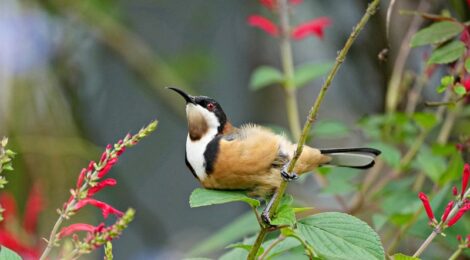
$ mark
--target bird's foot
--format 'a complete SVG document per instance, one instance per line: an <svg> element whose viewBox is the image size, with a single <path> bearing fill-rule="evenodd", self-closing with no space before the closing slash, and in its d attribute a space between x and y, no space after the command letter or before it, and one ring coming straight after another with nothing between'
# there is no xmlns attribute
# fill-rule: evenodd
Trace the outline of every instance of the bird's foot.
<svg viewBox="0 0 470 260"><path fill-rule="evenodd" d="M261 215L261 218L264 223L269 226L272 226L271 221L271 219L269 215L269 211L263 211Z"/></svg>
<svg viewBox="0 0 470 260"><path fill-rule="evenodd" d="M286 181L291 181L299 178L296 172L289 173L287 167L288 169L288 165L286 164L281 170L281 174L282 178Z"/></svg>

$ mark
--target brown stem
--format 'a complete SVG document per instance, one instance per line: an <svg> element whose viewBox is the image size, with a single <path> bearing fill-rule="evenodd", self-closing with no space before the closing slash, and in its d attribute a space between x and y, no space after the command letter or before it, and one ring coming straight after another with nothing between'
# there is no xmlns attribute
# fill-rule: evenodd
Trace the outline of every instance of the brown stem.
<svg viewBox="0 0 470 260"><path fill-rule="evenodd" d="M343 48L339 53L336 59L336 61L328 75L313 105L310 110L309 114L303 128L302 133L299 139L296 150L292 159L288 165L288 173L292 172L298 159L299 158L311 127L317 116L321 104L331 83L344 60L351 46L370 18L375 12L381 0L373 0L369 5L365 13L353 30L346 42ZM283 181L272 199L273 201L272 207L269 211L270 218L276 210L287 187L287 182ZM262 241L266 235L266 229L262 228L256 240L257 241L250 251L248 260L254 259L258 251ZM280 15L288 15L288 5L287 0L278 0L279 12L284 14Z"/></svg>

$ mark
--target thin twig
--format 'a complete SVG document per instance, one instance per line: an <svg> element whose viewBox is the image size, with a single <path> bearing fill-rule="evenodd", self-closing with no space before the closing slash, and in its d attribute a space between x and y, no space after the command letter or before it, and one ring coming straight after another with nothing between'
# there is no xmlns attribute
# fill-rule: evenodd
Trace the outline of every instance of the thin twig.
<svg viewBox="0 0 470 260"><path fill-rule="evenodd" d="M350 48L370 18L375 12L381 0L373 0L369 5L365 13L357 25L353 29L343 48L338 55L335 63L328 75L313 105L310 110L297 145L297 148L292 159L289 163L287 172L292 173L296 163L301 154L308 135L312 125L316 118L321 104L331 83L344 60ZM272 199L273 201L273 205L269 211L269 215L272 216L277 209L281 199L287 187L287 182L283 181ZM266 229L262 228L249 254L248 259L254 259L261 245L262 241L266 235ZM286 0L279 0L279 12L286 12L287 2Z"/></svg>
<svg viewBox="0 0 470 260"><path fill-rule="evenodd" d="M280 243L286 239L286 237L281 234L282 235L279 235L277 239L270 244L270 245L258 259L261 260L265 259L273 248Z"/></svg>

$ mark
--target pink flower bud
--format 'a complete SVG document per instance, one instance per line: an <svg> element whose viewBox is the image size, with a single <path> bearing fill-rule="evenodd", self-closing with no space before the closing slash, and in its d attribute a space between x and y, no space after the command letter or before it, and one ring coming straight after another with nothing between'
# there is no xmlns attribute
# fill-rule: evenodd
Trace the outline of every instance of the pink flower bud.
<svg viewBox="0 0 470 260"><path fill-rule="evenodd" d="M110 144L109 143L106 147L106 151L107 149L108 151L112 149L112 145Z"/></svg>
<svg viewBox="0 0 470 260"><path fill-rule="evenodd" d="M96 163L94 161L90 161L89 165L88 166L88 171L94 171L95 169L94 164Z"/></svg>
<svg viewBox="0 0 470 260"><path fill-rule="evenodd" d="M87 171L87 169L83 168L79 175L77 182L76 188L78 189L79 188L82 186L84 178L85 178Z"/></svg>
<svg viewBox="0 0 470 260"><path fill-rule="evenodd" d="M452 192L453 196L457 196L458 194L458 190L456 186L453 186L452 188Z"/></svg>
<svg viewBox="0 0 470 260"><path fill-rule="evenodd" d="M419 195L419 197L422 202L425 209L426 213L428 217L431 222L435 222L435 219L433 211L430 205L428 197L422 192L420 192Z"/></svg>
<svg viewBox="0 0 470 260"><path fill-rule="evenodd" d="M457 235L457 239L460 243L462 240L462 236L461 235Z"/></svg>
<svg viewBox="0 0 470 260"><path fill-rule="evenodd" d="M104 151L106 152L103 152L100 158L100 161L98 162L102 163L107 159L108 155L108 151Z"/></svg>

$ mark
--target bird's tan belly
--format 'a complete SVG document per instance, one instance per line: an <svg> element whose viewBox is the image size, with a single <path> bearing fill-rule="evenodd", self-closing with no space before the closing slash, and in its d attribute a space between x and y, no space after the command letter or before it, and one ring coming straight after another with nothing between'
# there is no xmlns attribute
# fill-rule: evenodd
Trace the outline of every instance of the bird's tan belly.
<svg viewBox="0 0 470 260"><path fill-rule="evenodd" d="M209 189L234 190L245 190L249 191L251 195L264 197L273 193L275 189L279 187L282 180L278 169L270 169L269 170L261 171L256 173L236 172L214 172L208 175L205 179L201 181L202 186Z"/></svg>

